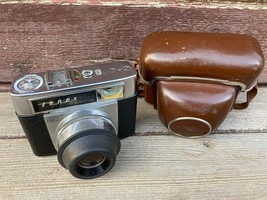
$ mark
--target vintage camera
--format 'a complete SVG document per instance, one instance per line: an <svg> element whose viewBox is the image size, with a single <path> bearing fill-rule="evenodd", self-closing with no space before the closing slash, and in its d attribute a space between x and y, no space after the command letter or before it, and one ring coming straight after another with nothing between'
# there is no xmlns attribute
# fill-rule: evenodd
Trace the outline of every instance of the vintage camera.
<svg viewBox="0 0 267 200"><path fill-rule="evenodd" d="M259 44L256 39L248 35L240 34L218 33L192 33L169 31L164 32L156 32L149 35L144 40L138 62L139 73L141 78L145 84L145 100L154 105L154 108L158 110L159 117L163 124L173 133L180 136L189 137L197 137L209 134L218 128L232 108L242 109L247 107L249 103L257 93L257 80L264 67L264 58Z"/></svg>
<svg viewBox="0 0 267 200"><path fill-rule="evenodd" d="M118 154L120 150L120 139L130 136L135 132L136 110L137 93L136 90L136 69L127 62L121 61L107 64L99 64L90 66L51 71L46 71L45 73L31 74L16 78L12 85L10 94L19 120L27 137L35 155L42 156L57 154L59 163L68 170L75 177L83 179L95 178L104 174L110 170L114 165Z"/></svg>

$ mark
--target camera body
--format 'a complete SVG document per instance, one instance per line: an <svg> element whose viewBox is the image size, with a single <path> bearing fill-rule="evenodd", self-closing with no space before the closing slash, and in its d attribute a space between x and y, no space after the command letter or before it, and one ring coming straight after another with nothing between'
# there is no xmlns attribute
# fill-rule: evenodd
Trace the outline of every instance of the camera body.
<svg viewBox="0 0 267 200"><path fill-rule="evenodd" d="M106 64L99 64L90 66L51 71L47 71L43 73L31 74L16 78L12 85L10 94L19 120L27 137L35 155L42 156L58 154L58 160L62 166L68 168L72 175L79 178L93 178L102 175L111 169L115 163L116 157L120 149L120 139L130 136L135 132L136 104L137 100L136 83L136 70L129 62L123 61Z"/></svg>

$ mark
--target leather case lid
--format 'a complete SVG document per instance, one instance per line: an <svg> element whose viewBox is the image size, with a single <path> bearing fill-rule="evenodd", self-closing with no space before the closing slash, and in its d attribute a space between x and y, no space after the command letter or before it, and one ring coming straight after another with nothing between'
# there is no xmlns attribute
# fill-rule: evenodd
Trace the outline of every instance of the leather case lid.
<svg viewBox="0 0 267 200"><path fill-rule="evenodd" d="M159 76L167 77L174 76L182 76L206 78L220 79L237 82L245 84L247 90L248 89L255 85L257 79L264 67L264 58L259 44L256 39L250 36L241 34L215 33L197 33L175 32L156 32L147 36L143 43L140 56L138 62L140 75L145 81L150 82Z"/></svg>

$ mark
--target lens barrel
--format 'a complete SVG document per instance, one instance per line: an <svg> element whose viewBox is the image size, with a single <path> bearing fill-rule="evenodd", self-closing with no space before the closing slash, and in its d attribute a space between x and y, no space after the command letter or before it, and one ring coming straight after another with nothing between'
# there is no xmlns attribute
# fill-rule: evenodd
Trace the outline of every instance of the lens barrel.
<svg viewBox="0 0 267 200"><path fill-rule="evenodd" d="M73 176L78 178L85 179L95 178L104 174L111 170L115 164L117 155L120 149L120 142L116 135L113 135L102 130L96 130L92 131L88 131L87 134L83 133L84 136L74 140L64 148L61 155L57 156L62 163L64 167L66 167Z"/></svg>
<svg viewBox="0 0 267 200"><path fill-rule="evenodd" d="M69 170L70 173L75 177L82 179L88 179L95 178L101 176L111 170L115 164L117 155L120 149L120 141L116 134L116 130L111 121L104 117L100 116L84 116L72 120L68 122L63 126L59 132L58 136L58 140L60 145L58 151L58 159L61 165Z"/></svg>

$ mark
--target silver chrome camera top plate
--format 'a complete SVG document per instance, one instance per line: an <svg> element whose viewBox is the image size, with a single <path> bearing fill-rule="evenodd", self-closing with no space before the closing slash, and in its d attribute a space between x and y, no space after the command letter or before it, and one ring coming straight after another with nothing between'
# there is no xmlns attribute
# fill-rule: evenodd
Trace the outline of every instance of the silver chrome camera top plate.
<svg viewBox="0 0 267 200"><path fill-rule="evenodd" d="M34 108L33 101L38 101L40 104L40 101L44 100L43 104L52 98L64 96L69 95L75 95L80 93L84 93L94 91L98 91L104 88L123 86L123 96L119 96L118 99L132 97L136 92L136 79L137 77L135 68L128 62L124 61L119 61L106 64L99 64L90 66L75 68L66 69L53 71L54 72L49 71L37 74L34 75L40 77L43 79L42 85L35 89L27 92L22 92L18 89L17 84L21 81L15 81L13 82L10 94L12 100L16 111L20 115L32 115L40 112L45 113L50 112L47 110L43 111L39 111ZM19 80L23 80L23 76L16 79ZM62 101L59 98L58 101ZM26 75L25 77L30 75Z"/></svg>

